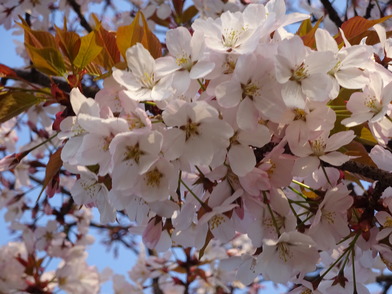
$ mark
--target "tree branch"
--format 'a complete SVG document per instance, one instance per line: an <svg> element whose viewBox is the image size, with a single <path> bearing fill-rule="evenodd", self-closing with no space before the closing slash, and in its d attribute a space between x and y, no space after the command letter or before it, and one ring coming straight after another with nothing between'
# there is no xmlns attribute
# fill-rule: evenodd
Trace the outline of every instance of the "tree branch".
<svg viewBox="0 0 392 294"><path fill-rule="evenodd" d="M375 167L370 166L357 162L353 161L349 161L337 168L353 173L358 174L376 181L378 182L374 191L374 195L377 198L381 197L382 192L388 187L392 186L392 173L387 172Z"/></svg>
<svg viewBox="0 0 392 294"><path fill-rule="evenodd" d="M80 24L87 30L85 31L91 32L92 30L91 26L89 24L85 18L81 11L81 8L79 4L74 0L67 0L68 3L73 9L78 16L80 20Z"/></svg>
<svg viewBox="0 0 392 294"><path fill-rule="evenodd" d="M19 77L24 79L29 82L45 87L51 87L51 80L48 76L41 73L34 69L30 70L14 69L15 72ZM71 92L71 88L67 82L61 79L53 77L52 80L61 90L67 93ZM88 97L95 97L95 94L99 91L99 87L91 87L83 86L82 90L84 95Z"/></svg>
<svg viewBox="0 0 392 294"><path fill-rule="evenodd" d="M337 12L330 2L331 1L325 0L320 0L327 12L331 20L335 23L337 27L341 27L341 26L343 23L339 16Z"/></svg>

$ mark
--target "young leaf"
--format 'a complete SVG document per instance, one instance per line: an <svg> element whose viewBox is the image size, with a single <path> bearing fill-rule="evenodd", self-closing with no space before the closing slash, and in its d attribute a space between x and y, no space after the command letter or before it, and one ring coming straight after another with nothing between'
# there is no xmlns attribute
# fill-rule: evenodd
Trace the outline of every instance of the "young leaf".
<svg viewBox="0 0 392 294"><path fill-rule="evenodd" d="M65 29L61 29L56 26L55 25L56 35L56 40L65 56L69 59L70 63L73 63L79 51L81 44L81 40L80 36L76 33L74 32L68 31Z"/></svg>
<svg viewBox="0 0 392 294"><path fill-rule="evenodd" d="M3 64L0 64L0 77L16 77L17 75L12 69L7 66Z"/></svg>
<svg viewBox="0 0 392 294"><path fill-rule="evenodd" d="M313 27L310 19L306 19L304 20L303 20L296 33L296 35L300 36L300 37L304 36L308 33L310 32Z"/></svg>
<svg viewBox="0 0 392 294"><path fill-rule="evenodd" d="M315 48L315 34L322 20L322 18L320 18L317 22L312 28L310 23L310 27L311 27L305 35L301 36L302 39L305 46L307 46L311 48ZM308 27L305 29L309 29L309 27ZM304 23L306 21L305 19Z"/></svg>
<svg viewBox="0 0 392 294"><path fill-rule="evenodd" d="M45 177L43 182L41 191L37 199L37 202L45 189L61 168L63 164L61 157L61 154L62 148L59 148L56 152L51 155L47 164L45 172Z"/></svg>
<svg viewBox="0 0 392 294"><path fill-rule="evenodd" d="M35 68L44 73L48 75L57 76L64 76L67 71L64 62L63 57L57 49L53 48L36 48L25 43L27 51L32 62Z"/></svg>
<svg viewBox="0 0 392 294"><path fill-rule="evenodd" d="M97 43L96 38L96 34L94 30L93 32L92 32L85 36L81 37L81 45L78 53L73 63L77 68L82 69L86 67L88 65L99 55L103 48Z"/></svg>
<svg viewBox="0 0 392 294"><path fill-rule="evenodd" d="M160 42L158 38L151 32L149 28L146 20L143 14L141 12L141 15L143 23L143 28L144 32L142 42L143 46L148 50L155 59L162 56L162 47Z"/></svg>
<svg viewBox="0 0 392 294"><path fill-rule="evenodd" d="M352 45L359 44L360 40L363 38L363 34L376 24L382 23L392 17L392 14L379 19L369 20L359 16L356 16L346 21L342 24L341 28L344 34L347 39ZM338 45L343 42L342 38L340 34L336 37Z"/></svg>
<svg viewBox="0 0 392 294"><path fill-rule="evenodd" d="M23 29L25 34L24 35L24 40L25 44L27 44L36 48L57 48L57 45L54 36L50 33L46 31L32 30L23 19L22 23L18 23Z"/></svg>
<svg viewBox="0 0 392 294"><path fill-rule="evenodd" d="M96 39L98 44L103 47L103 49L96 59L96 62L107 70L109 70L116 64L120 61L120 53L116 43L116 32L110 32L104 29L97 17L93 13L93 17L96 23L95 33L96 35Z"/></svg>
<svg viewBox="0 0 392 294"><path fill-rule="evenodd" d="M182 23L188 23L197 15L199 11L197 9L193 4L192 6L188 7L184 12L182 16Z"/></svg>
<svg viewBox="0 0 392 294"><path fill-rule="evenodd" d="M142 41L143 35L143 30L139 23L140 21L140 12L138 12L135 17L133 21L130 25L124 26L119 27L117 31L116 40L117 45L120 52L124 59L126 60L126 50L137 43Z"/></svg>
<svg viewBox="0 0 392 294"><path fill-rule="evenodd" d="M126 26L118 27L116 42L117 40L117 45L122 56L126 59L126 50L131 47L137 43L142 43L145 48L149 51L154 58L162 57L162 48L158 38L151 32L149 28L146 20L143 14L139 11L136 15L134 20L130 25ZM142 22L142 25L139 23Z"/></svg>
<svg viewBox="0 0 392 294"><path fill-rule="evenodd" d="M24 92L19 92L15 91L13 92L8 92L4 94L0 95L0 123L7 121L15 116L28 109L32 106L39 103L44 101L30 93Z"/></svg>

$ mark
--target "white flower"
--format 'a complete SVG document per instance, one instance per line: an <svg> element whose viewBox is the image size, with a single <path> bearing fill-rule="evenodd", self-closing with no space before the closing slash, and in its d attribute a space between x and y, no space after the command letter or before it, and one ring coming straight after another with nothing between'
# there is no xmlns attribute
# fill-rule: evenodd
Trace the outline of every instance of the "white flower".
<svg viewBox="0 0 392 294"><path fill-rule="evenodd" d="M327 250L332 249L340 239L346 236L351 232L347 224L347 211L353 203L353 198L349 196L349 192L343 184L328 190L316 213L309 230L309 234L317 243L320 249Z"/></svg>
<svg viewBox="0 0 392 294"><path fill-rule="evenodd" d="M335 150L351 142L355 137L354 132L350 130L336 133L329 137L328 136L329 132L324 132L317 138L313 140L307 141L304 145L290 146L292 152L299 157L295 162L293 169L293 175L302 177L308 175L319 167L321 160L335 166L339 166L348 161L350 157Z"/></svg>
<svg viewBox="0 0 392 294"><path fill-rule="evenodd" d="M246 22L247 17L243 13L239 12L233 13L229 11L225 11L219 18L214 20L210 18L206 20L200 19L196 19L192 26L195 32L199 31L204 33L205 42L207 47L212 50L223 53L248 54L255 51L260 37L258 28L251 28Z"/></svg>
<svg viewBox="0 0 392 294"><path fill-rule="evenodd" d="M347 103L347 109L352 112L352 116L341 121L346 127L352 127L368 121L372 123L381 121L387 113L389 105L392 99L392 82L386 85L381 77L378 73L373 73L371 76L370 81L365 87L362 92L354 92Z"/></svg>
<svg viewBox="0 0 392 294"><path fill-rule="evenodd" d="M114 222L116 214L114 209L109 202L108 195L108 190L104 184L99 182L97 175L93 173L86 168L82 167L77 167L75 172L80 174L80 178L76 181L74 185L70 191L73 198L76 204L81 205L86 205L91 204L95 205L98 209L100 213L100 219L102 223ZM69 167L66 169L71 170L74 168Z"/></svg>
<svg viewBox="0 0 392 294"><path fill-rule="evenodd" d="M189 103L180 101L176 104L173 104L166 108L162 115L164 121L167 126L171 128L166 131L164 135L165 144L164 151L165 157L170 160L174 160L180 158L190 164L199 165L209 165L212 161L214 154L222 149L226 149L229 145L229 139L233 134L233 130L228 123L218 118L218 111L204 101L200 101Z"/></svg>
<svg viewBox="0 0 392 294"><path fill-rule="evenodd" d="M392 172L392 154L389 150L385 149L379 145L375 145L372 149L369 154L371 158L376 164L380 169L390 172Z"/></svg>
<svg viewBox="0 0 392 294"><path fill-rule="evenodd" d="M113 169L112 178L113 188L119 190L124 190L133 189L138 178L137 175L147 172L158 158L158 153L160 152L162 143L162 135L157 131L148 132L141 130L118 134L112 141L109 147L111 154L113 154L113 163L116 168Z"/></svg>
<svg viewBox="0 0 392 294"><path fill-rule="evenodd" d="M339 50L337 43L330 34L330 33L322 29L317 29L315 34L317 49L318 51L335 53L334 54L335 65L330 69L328 73L333 85L332 89L330 93L330 98L333 99L337 97L339 93L339 85L348 89L360 89L370 81L363 69L366 68L370 61L373 52L367 47L363 45L360 45L345 47Z"/></svg>
<svg viewBox="0 0 392 294"><path fill-rule="evenodd" d="M166 35L166 41L170 56L165 56L156 60L160 68L167 74L173 73L173 87L180 93L185 93L189 88L192 82L197 84L195 80L203 78L214 69L215 64L212 62L203 58L204 50L203 34L200 32L195 32L192 37L189 30L183 27L179 27L168 31Z"/></svg>
<svg viewBox="0 0 392 294"><path fill-rule="evenodd" d="M156 62L149 52L149 51L144 48L142 44L138 43L126 51L126 55L128 64L129 71L124 71L114 68L113 72L113 76L116 81L127 89L125 92L127 92L131 98L137 101L150 100L159 101L168 98L172 92L170 87L171 81L169 77L165 77L161 71L156 67Z"/></svg>
<svg viewBox="0 0 392 294"><path fill-rule="evenodd" d="M302 273L304 274L314 270L319 258L316 246L312 238L304 234L294 231L290 232L283 232L278 240L266 239L264 242L263 251L257 261L256 272L262 273L263 277L277 283L285 283L298 274Z"/></svg>
<svg viewBox="0 0 392 294"><path fill-rule="evenodd" d="M278 53L276 57L276 77L278 82L282 84L282 96L285 103L288 107L304 108L307 96L310 100L323 102L329 99L329 93L332 88L332 83L327 74L328 70L332 68L335 63L332 52L309 52L309 49L305 47L300 37L295 36L290 39L281 41L278 47Z"/></svg>

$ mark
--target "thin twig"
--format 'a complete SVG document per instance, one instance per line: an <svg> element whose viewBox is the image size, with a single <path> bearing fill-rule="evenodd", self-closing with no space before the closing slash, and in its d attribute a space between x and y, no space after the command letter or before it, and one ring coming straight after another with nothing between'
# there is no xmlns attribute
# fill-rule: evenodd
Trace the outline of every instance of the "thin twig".
<svg viewBox="0 0 392 294"><path fill-rule="evenodd" d="M80 24L87 30L85 31L91 32L92 30L91 26L89 24L85 18L81 11L81 6L74 0L67 0L68 3L73 9L78 16L80 20Z"/></svg>
<svg viewBox="0 0 392 294"><path fill-rule="evenodd" d="M321 2L326 10L330 18L336 25L336 26L341 27L341 26L343 23L339 16L337 12L330 2L331 1L325 0L321 0Z"/></svg>

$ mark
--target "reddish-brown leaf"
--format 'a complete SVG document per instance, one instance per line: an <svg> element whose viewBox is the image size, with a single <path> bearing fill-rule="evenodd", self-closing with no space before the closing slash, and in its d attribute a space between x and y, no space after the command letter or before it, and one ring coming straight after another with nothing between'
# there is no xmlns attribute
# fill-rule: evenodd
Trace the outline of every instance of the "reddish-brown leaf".
<svg viewBox="0 0 392 294"><path fill-rule="evenodd" d="M95 31L96 33L96 39L98 44L103 47L103 49L96 59L96 62L107 70L109 70L116 64L120 61L120 52L117 46L116 39L116 33L107 31L102 25L98 19L93 13L93 17L96 23Z"/></svg>
<svg viewBox="0 0 392 294"><path fill-rule="evenodd" d="M17 75L12 69L7 66L3 64L0 64L0 77L16 77Z"/></svg>
<svg viewBox="0 0 392 294"><path fill-rule="evenodd" d="M45 177L42 185L42 189L38 197L37 201L38 201L43 192L52 179L53 179L60 170L63 164L61 157L61 154L62 148L59 148L56 152L51 155L47 164L45 172Z"/></svg>
<svg viewBox="0 0 392 294"><path fill-rule="evenodd" d="M304 35L301 37L305 46L307 46L311 48L315 48L316 47L315 40L315 34L322 20L322 18L320 18L317 22L312 28L310 23L310 29L307 25L306 29L308 32ZM306 21L305 19L304 23Z"/></svg>
<svg viewBox="0 0 392 294"><path fill-rule="evenodd" d="M392 17L392 14L379 19L369 20L359 16L356 16L346 21L342 24L341 28L343 32L348 41L353 45L358 44L362 38L363 34L375 25L383 22L387 20ZM336 38L338 44L342 44L343 40L339 32L339 34Z"/></svg>
<svg viewBox="0 0 392 294"><path fill-rule="evenodd" d="M56 35L56 40L65 56L69 59L70 63L72 64L76 57L79 51L81 44L81 39L79 35L77 33L69 31L68 32L66 28L62 29L61 29L56 26L55 25Z"/></svg>

